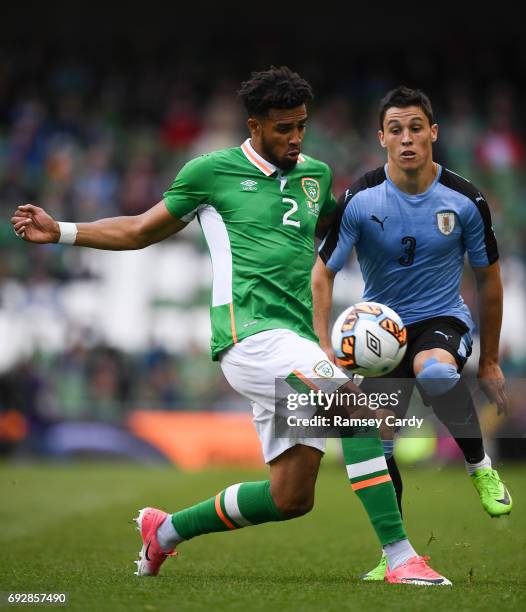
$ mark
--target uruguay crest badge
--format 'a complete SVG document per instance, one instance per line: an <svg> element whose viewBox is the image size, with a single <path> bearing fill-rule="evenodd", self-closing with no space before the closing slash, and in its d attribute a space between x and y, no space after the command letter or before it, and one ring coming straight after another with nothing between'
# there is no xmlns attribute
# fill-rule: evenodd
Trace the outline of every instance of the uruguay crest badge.
<svg viewBox="0 0 526 612"><path fill-rule="evenodd" d="M436 214L438 227L441 233L447 236L453 232L455 225L455 213L451 211L441 212Z"/></svg>

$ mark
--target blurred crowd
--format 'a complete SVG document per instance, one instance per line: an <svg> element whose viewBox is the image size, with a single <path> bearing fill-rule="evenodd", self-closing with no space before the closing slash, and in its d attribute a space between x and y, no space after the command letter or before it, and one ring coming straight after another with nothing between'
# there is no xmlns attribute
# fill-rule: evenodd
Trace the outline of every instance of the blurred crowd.
<svg viewBox="0 0 526 612"><path fill-rule="evenodd" d="M204 152L240 144L246 136L245 117L234 92L246 75L232 71L205 81L206 68L166 69L149 63L122 71L122 67L96 66L86 60L57 58L42 63L36 55L22 58L0 56L0 334L3 346L0 356L0 411L18 404L38 419L93 417L118 423L129 408L220 409L245 406L230 392L216 364L209 361L207 309L211 274L206 249L196 223L166 243L152 247L150 255L109 254L54 245L30 246L15 238L8 221L17 203L34 202L62 221L89 221L102 217L139 214L158 202L185 161ZM507 306L503 338L503 363L508 374L520 375L526 371L524 341L526 214L526 125L522 111L523 92L512 79L495 79L482 91L456 79L446 80L430 90L439 129L436 159L472 181L487 195L501 249ZM304 152L327 162L334 170L334 190L338 194L363 173L384 163L384 153L377 141L379 97L399 82L394 77L363 77L345 88L340 74L337 84L318 89L310 113ZM361 283L355 261L351 260L335 295L342 308L360 297ZM462 289L467 303L475 309L475 288L469 274Z"/></svg>

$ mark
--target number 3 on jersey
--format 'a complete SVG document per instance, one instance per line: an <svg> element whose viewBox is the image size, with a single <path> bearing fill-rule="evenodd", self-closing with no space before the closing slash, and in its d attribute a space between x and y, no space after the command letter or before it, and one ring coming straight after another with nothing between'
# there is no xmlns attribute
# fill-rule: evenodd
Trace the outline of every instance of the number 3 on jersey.
<svg viewBox="0 0 526 612"><path fill-rule="evenodd" d="M407 247L404 250L405 255L398 259L399 264L406 267L412 265L414 261L416 246L416 239L412 236L405 236L401 241L402 246L403 245Z"/></svg>
<svg viewBox="0 0 526 612"><path fill-rule="evenodd" d="M291 205L290 209L286 211L283 217L283 225L291 225L295 227L300 227L300 221L288 218L293 214L298 211L298 204L294 199L290 198L284 197L281 202Z"/></svg>

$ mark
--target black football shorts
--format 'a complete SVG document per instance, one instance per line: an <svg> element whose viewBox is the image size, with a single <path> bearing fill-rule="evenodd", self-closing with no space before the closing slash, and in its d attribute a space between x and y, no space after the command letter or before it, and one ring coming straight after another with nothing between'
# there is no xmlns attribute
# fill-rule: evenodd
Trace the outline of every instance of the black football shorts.
<svg viewBox="0 0 526 612"><path fill-rule="evenodd" d="M406 414L415 384L415 376L413 370L413 361L416 354L422 351L437 348L441 348L449 352L456 360L459 372L461 372L472 351L472 339L467 326L457 318L444 316L425 320L406 326L408 335L406 352L402 361L393 371L381 377L373 378L365 378L360 385L360 389L366 393L375 392L386 392L401 391L398 407L394 411L396 415L402 417ZM425 404L429 403L424 397Z"/></svg>

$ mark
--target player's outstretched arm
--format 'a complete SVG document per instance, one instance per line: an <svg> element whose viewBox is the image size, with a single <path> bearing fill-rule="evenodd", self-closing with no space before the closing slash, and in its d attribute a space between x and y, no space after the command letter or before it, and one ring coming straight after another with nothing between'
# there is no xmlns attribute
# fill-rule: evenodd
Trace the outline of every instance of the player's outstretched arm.
<svg viewBox="0 0 526 612"><path fill-rule="evenodd" d="M496 404L499 414L507 412L507 399L504 386L505 380L499 364L499 345L503 306L503 290L499 263L498 261L488 266L474 268L477 290L480 325L480 354L478 376L482 386L489 399Z"/></svg>
<svg viewBox="0 0 526 612"><path fill-rule="evenodd" d="M26 241L40 244L61 242L105 250L129 250L140 249L160 241L181 230L186 224L173 216L169 213L163 200L144 213L139 215L101 219L91 223L63 224L56 221L43 209L37 206L30 204L19 206L12 217L11 222L15 233Z"/></svg>
<svg viewBox="0 0 526 612"><path fill-rule="evenodd" d="M334 279L335 275L333 271L325 265L322 259L318 256L312 271L313 318L314 329L320 341L320 346L332 361L335 362L335 355L333 351L329 334L329 323L332 304Z"/></svg>

